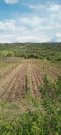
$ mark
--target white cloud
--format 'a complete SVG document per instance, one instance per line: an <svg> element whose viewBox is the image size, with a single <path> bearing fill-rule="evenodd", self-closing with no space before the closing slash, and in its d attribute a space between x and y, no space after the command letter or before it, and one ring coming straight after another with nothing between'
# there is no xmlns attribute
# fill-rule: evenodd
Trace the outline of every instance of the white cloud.
<svg viewBox="0 0 61 135"><path fill-rule="evenodd" d="M31 9L36 10L44 10L49 11L47 10L54 12L60 11L61 9L61 5L60 4L50 3L49 2L45 4L39 4L41 3L37 4L30 4L28 5Z"/></svg>
<svg viewBox="0 0 61 135"><path fill-rule="evenodd" d="M46 36L48 35L42 34L42 31L39 30L40 22L41 22L40 18L36 17L32 17L32 24L31 22L29 18L30 17L26 18L28 17L23 17L17 20L5 20L4 22L0 22L0 42L4 43L5 42L46 42L50 41L50 37ZM25 21L24 20L26 20L26 24ZM19 26L18 24L19 21ZM37 29L35 28L38 27Z"/></svg>
<svg viewBox="0 0 61 135"><path fill-rule="evenodd" d="M13 20L9 20L11 21L7 20L3 22L0 21L0 30L4 30L2 31L7 30L11 30L15 29L15 21Z"/></svg>
<svg viewBox="0 0 61 135"><path fill-rule="evenodd" d="M48 42L53 40L60 41L61 39L61 31L60 33L61 29L61 5L57 4L51 4L49 3L45 5L37 4L39 5L29 5L29 6L34 12L30 13L32 14L27 14L23 16L21 16L19 15L16 19L0 21L0 42ZM7 1L9 0L5 0ZM11 0L13 1L15 0ZM36 14L33 14L34 13Z"/></svg>
<svg viewBox="0 0 61 135"><path fill-rule="evenodd" d="M20 2L17 0L4 0L5 3L10 4L14 4Z"/></svg>
<svg viewBox="0 0 61 135"><path fill-rule="evenodd" d="M32 16L30 20L30 17L24 17L20 18L20 22L25 25L33 27L37 27L41 25L42 23L42 19L37 16L33 16L33 18Z"/></svg>
<svg viewBox="0 0 61 135"><path fill-rule="evenodd" d="M57 42L61 42L61 33L56 33L56 37L58 37L57 40Z"/></svg>
<svg viewBox="0 0 61 135"><path fill-rule="evenodd" d="M60 40L60 37L58 33L57 35L58 31L58 27L61 27L61 25L59 23L55 24L53 23L49 20L47 19L46 21L46 18L34 16L34 17L32 16L30 21L30 19L29 15L28 17L23 17L19 18L16 20L6 20L3 22L4 21L0 21L0 42L3 42L1 43L6 42L50 42L53 36L54 38L54 35L57 39L57 41ZM47 24L46 26L46 22L48 22Z"/></svg>
<svg viewBox="0 0 61 135"><path fill-rule="evenodd" d="M28 6L32 9L36 9L37 10L45 8L45 5L38 3L40 4L29 4Z"/></svg>
<svg viewBox="0 0 61 135"><path fill-rule="evenodd" d="M55 34L57 35L56 36L60 38L61 38L61 33L59 32Z"/></svg>
<svg viewBox="0 0 61 135"><path fill-rule="evenodd" d="M57 4L56 4L52 3L54 4L49 4L48 7L49 10L53 12L57 12L61 10L61 5Z"/></svg>
<svg viewBox="0 0 61 135"><path fill-rule="evenodd" d="M59 24L56 24L56 28L59 29L61 29L61 24L57 23Z"/></svg>

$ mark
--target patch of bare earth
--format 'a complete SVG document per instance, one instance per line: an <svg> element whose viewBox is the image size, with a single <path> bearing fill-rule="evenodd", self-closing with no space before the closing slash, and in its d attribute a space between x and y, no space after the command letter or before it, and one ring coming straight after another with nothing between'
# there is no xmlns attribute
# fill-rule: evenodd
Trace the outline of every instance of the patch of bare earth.
<svg viewBox="0 0 61 135"><path fill-rule="evenodd" d="M51 80L52 81L56 81L58 76L61 74L59 69L57 69L54 67L49 67L48 70L48 75L50 76Z"/></svg>
<svg viewBox="0 0 61 135"><path fill-rule="evenodd" d="M38 90L38 86L41 85L42 81L42 77L43 79L42 75L43 77L41 70L38 68L39 67L33 64L29 64L30 71L30 75L31 85L31 89L30 87L32 95L36 97L36 98L40 98L40 94Z"/></svg>
<svg viewBox="0 0 61 135"><path fill-rule="evenodd" d="M40 93L38 89L38 88L43 82L43 73L42 69L41 69L35 64L31 63L28 61L29 62L25 62L19 65L10 72L9 75L6 76L5 80L3 80L1 85L0 86L0 100L3 100L1 99L9 101L13 101L17 100L16 101L21 99L24 95L27 90L25 89L27 88L31 88L29 89L31 93L36 99L40 99L41 97Z"/></svg>
<svg viewBox="0 0 61 135"><path fill-rule="evenodd" d="M10 101L19 100L20 99L22 94L24 93L25 85L25 77L26 65L25 64L21 64L18 66L12 71L11 72L7 77L6 80L3 81L1 86L0 89L0 98L2 101L2 99Z"/></svg>

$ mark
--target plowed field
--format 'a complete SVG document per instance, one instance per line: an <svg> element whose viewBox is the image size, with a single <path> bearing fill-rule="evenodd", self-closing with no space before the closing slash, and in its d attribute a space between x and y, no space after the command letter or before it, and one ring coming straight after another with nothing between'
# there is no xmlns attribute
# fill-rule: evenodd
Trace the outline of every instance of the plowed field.
<svg viewBox="0 0 61 135"><path fill-rule="evenodd" d="M1 77L0 80L0 100L15 101L16 99L16 101L21 99L25 94L28 91L25 89L28 89L28 90L31 94L33 96L37 98L41 98L39 97L41 96L38 90L38 88L43 82L43 76L46 72L47 73L51 80L55 80L58 76L59 74L60 76L60 67L61 65L60 65L56 68L57 67L52 65L52 63L50 66L50 63L46 62L46 66L42 61L28 60L24 60L24 62L21 62L23 63L16 65L18 66L13 66L13 68L6 69L6 72L2 72L3 76L3 80ZM26 87L29 87L29 89L28 88ZM1 68L0 70L1 72Z"/></svg>

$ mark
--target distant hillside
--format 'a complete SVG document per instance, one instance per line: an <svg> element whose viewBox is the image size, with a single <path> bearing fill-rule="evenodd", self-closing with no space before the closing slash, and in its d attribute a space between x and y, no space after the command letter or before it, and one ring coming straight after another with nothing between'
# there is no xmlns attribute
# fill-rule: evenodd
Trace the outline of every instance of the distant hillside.
<svg viewBox="0 0 61 135"><path fill-rule="evenodd" d="M26 59L33 58L42 59L53 60L57 61L61 61L61 43L16 43L10 44L6 43L4 44L0 44L0 57L13 57L11 56L18 57L22 57Z"/></svg>

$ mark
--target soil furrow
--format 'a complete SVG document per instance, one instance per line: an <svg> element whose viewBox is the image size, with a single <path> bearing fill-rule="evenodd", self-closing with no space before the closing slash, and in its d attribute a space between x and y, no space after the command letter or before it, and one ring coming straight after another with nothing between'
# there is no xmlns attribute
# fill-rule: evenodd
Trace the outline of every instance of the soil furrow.
<svg viewBox="0 0 61 135"><path fill-rule="evenodd" d="M23 86L24 84L25 71L26 71L25 67L27 66L20 64L22 65L19 65L15 70L14 68L14 72L13 70L7 79L6 80L4 84L3 82L2 89L0 95L1 100L3 98L8 100L11 101L15 99L16 99L22 95L20 94L24 92L22 92L24 88Z"/></svg>

